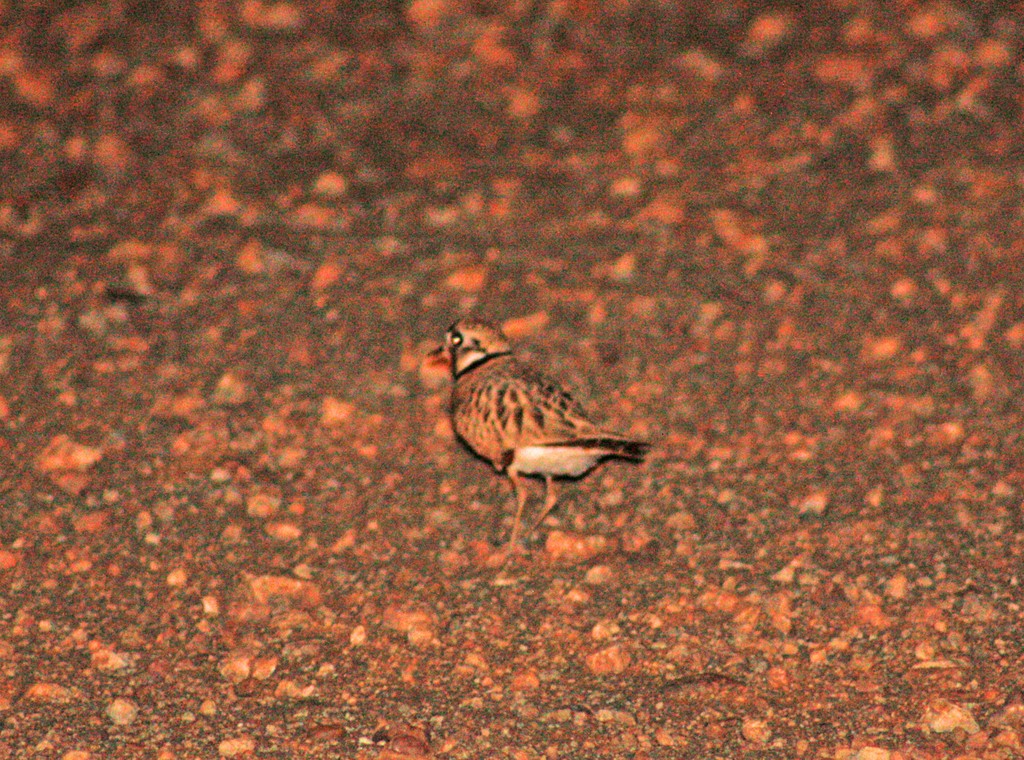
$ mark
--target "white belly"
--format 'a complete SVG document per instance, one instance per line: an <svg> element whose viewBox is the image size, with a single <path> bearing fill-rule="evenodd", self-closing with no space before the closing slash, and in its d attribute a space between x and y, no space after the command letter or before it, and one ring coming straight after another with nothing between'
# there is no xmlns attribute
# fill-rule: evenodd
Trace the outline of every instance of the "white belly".
<svg viewBox="0 0 1024 760"><path fill-rule="evenodd" d="M515 449L510 468L524 474L546 475L570 477L579 477L595 466L600 459L607 455L606 451L578 447L542 446L526 446Z"/></svg>

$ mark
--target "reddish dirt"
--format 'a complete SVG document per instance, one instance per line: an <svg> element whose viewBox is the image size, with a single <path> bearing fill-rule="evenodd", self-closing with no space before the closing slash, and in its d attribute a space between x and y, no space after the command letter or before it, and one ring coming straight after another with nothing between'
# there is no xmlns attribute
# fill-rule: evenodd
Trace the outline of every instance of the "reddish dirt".
<svg viewBox="0 0 1024 760"><path fill-rule="evenodd" d="M1021 20L1004 4L783 4L773 11L751 3L375 1L0 5L0 726L0 757L727 758L1012 758L1024 755L1024 637L1022 633L1024 313ZM511 524L509 485L455 441L445 417L448 377L424 359L450 322L469 313L503 322L524 355L566 381L601 421L655 443L645 464L612 462L564 490L559 508L514 561L496 568L496 546Z"/></svg>

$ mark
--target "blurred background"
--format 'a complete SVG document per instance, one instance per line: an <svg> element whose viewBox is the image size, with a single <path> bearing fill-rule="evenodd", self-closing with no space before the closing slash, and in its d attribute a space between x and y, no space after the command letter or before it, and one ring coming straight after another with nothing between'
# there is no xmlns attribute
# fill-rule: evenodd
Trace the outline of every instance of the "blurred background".
<svg viewBox="0 0 1024 760"><path fill-rule="evenodd" d="M1013 5L966 3L680 3L651 0L242 2L0 3L0 652L0 756L148 756L433 753L446 757L667 757L774 752L788 757L1015 757L1021 750L1020 644L1022 295L1021 24ZM500 322L528 358L566 381L603 422L656 443L644 466L610 464L572 487L525 557L497 582L490 540L510 524L508 485L456 443L446 420L448 377L422 360L454 319L471 314Z"/></svg>

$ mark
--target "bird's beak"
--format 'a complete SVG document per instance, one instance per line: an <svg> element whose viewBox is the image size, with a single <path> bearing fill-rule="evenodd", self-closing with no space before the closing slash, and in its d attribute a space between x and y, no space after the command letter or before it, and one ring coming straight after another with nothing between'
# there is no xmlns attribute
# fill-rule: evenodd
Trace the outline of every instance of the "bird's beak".
<svg viewBox="0 0 1024 760"><path fill-rule="evenodd" d="M425 365L437 368L444 367L446 371L450 368L451 361L445 345L442 344L435 349L427 353L425 357Z"/></svg>

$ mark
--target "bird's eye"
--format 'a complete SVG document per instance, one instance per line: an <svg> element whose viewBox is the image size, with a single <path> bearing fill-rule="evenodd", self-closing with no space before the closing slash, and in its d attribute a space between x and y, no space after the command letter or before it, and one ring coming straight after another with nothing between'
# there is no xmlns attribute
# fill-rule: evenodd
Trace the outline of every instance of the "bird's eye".
<svg viewBox="0 0 1024 760"><path fill-rule="evenodd" d="M451 345L457 347L462 344L463 340L463 336L458 332L453 332L450 337Z"/></svg>

